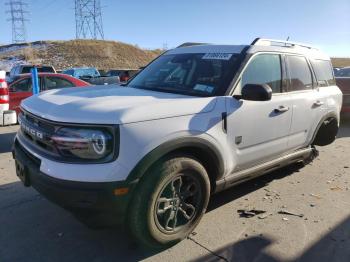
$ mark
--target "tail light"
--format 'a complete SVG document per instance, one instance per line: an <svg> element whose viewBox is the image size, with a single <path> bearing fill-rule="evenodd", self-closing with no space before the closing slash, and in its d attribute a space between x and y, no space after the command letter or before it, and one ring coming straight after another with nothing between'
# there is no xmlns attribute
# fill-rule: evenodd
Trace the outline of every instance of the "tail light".
<svg viewBox="0 0 350 262"><path fill-rule="evenodd" d="M0 79L0 104L5 104L9 103L9 92L7 84L5 80L6 79Z"/></svg>

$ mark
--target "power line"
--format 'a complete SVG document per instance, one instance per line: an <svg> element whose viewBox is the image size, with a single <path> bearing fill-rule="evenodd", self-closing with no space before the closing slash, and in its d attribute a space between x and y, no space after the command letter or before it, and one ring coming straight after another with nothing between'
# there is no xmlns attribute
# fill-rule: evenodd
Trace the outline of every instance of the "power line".
<svg viewBox="0 0 350 262"><path fill-rule="evenodd" d="M75 0L75 10L76 32L76 39L104 39L101 5L100 0Z"/></svg>
<svg viewBox="0 0 350 262"><path fill-rule="evenodd" d="M26 31L25 22L29 20L25 18L25 13L29 13L24 9L27 8L28 4L23 2L22 0L10 0L4 4L10 8L5 12L10 14L10 18L6 21L11 21L12 25L12 43L22 43L26 42Z"/></svg>

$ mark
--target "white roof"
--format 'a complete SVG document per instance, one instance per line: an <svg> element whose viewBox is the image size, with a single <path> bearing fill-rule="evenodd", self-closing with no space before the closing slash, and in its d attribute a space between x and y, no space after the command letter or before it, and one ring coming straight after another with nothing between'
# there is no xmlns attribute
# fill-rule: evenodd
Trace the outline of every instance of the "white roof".
<svg viewBox="0 0 350 262"><path fill-rule="evenodd" d="M248 54L251 54L259 52L275 52L295 54L305 55L305 56L316 59L330 60L329 56L317 49L313 48L307 48L300 46L287 47L281 46L254 45L218 45L204 44L202 45L196 45L184 47L175 48L166 52L166 54L203 53L241 53L245 47L250 47L247 51Z"/></svg>
<svg viewBox="0 0 350 262"><path fill-rule="evenodd" d="M241 53L242 51L246 46L247 45L195 45L193 46L181 47L170 50L165 53L168 54L173 54L192 53Z"/></svg>

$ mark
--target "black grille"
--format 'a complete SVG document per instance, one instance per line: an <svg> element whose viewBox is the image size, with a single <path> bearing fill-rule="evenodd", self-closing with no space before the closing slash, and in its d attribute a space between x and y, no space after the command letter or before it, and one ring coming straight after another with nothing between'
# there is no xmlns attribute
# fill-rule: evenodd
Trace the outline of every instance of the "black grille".
<svg viewBox="0 0 350 262"><path fill-rule="evenodd" d="M47 153L57 155L58 153L53 144L51 137L55 131L55 126L33 115L26 112L22 112L19 116L19 121L21 128L21 132L24 138L30 143L38 147Z"/></svg>

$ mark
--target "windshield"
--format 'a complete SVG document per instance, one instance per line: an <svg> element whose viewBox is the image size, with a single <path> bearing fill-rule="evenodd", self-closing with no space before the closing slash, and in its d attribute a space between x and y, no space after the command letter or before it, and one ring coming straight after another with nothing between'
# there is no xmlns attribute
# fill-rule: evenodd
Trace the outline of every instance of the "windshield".
<svg viewBox="0 0 350 262"><path fill-rule="evenodd" d="M162 55L143 70L129 82L127 86L137 88L166 92L198 96L211 96L224 94L234 75L234 67L237 61L238 54L219 53L195 53L191 54L182 54Z"/></svg>

